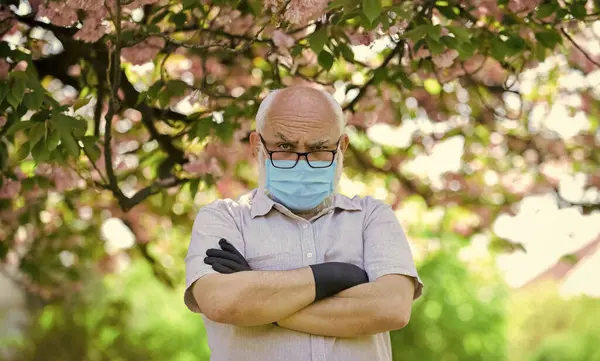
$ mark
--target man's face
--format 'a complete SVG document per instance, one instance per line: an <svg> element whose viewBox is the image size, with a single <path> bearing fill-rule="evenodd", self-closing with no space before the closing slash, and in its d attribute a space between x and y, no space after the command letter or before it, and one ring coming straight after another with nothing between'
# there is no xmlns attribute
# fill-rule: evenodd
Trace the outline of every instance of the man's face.
<svg viewBox="0 0 600 361"><path fill-rule="evenodd" d="M281 151L304 152L323 150L335 150L339 140L337 159L335 185L337 186L342 173L343 165L343 155L348 145L348 136L342 132L336 119L332 106L324 95L315 89L304 87L292 87L280 91L276 96L267 115L267 119L261 134L264 140L266 147L269 151ZM260 139L257 133L252 133L250 140L254 149L258 150L260 181L260 186L265 187L265 175L266 171L264 161L269 157L262 147ZM307 161L302 156L299 161Z"/></svg>

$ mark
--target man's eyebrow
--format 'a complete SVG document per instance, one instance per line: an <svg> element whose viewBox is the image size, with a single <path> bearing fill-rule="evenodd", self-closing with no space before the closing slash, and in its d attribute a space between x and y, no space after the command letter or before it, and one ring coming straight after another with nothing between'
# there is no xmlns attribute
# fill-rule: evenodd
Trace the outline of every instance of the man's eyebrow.
<svg viewBox="0 0 600 361"><path fill-rule="evenodd" d="M278 133L275 134L282 140L287 143L294 144L298 144L298 141L291 141L284 136L283 134L278 132Z"/></svg>
<svg viewBox="0 0 600 361"><path fill-rule="evenodd" d="M312 148L317 147L321 147L330 143L329 140L321 140L310 143L309 142L309 146Z"/></svg>

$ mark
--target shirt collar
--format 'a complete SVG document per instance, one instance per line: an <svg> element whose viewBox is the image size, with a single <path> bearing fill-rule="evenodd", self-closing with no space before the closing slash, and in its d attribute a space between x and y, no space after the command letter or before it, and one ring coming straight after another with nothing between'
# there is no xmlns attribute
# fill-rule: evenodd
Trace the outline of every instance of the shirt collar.
<svg viewBox="0 0 600 361"><path fill-rule="evenodd" d="M251 217L253 218L266 215L276 204L266 193L264 189L259 188L252 191L251 200L252 198L251 207ZM362 211L362 206L358 200L352 199L340 194L334 194L333 199L333 206L331 207L348 211Z"/></svg>

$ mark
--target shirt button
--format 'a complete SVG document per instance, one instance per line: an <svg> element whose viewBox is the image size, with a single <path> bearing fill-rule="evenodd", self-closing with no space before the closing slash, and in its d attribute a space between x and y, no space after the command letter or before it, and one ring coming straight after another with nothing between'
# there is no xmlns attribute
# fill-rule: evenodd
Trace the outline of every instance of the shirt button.
<svg viewBox="0 0 600 361"><path fill-rule="evenodd" d="M303 224L302 228L305 229L309 228L308 227L308 224Z"/></svg>
<svg viewBox="0 0 600 361"><path fill-rule="evenodd" d="M309 251L306 255L307 258L312 258L313 254L310 252Z"/></svg>

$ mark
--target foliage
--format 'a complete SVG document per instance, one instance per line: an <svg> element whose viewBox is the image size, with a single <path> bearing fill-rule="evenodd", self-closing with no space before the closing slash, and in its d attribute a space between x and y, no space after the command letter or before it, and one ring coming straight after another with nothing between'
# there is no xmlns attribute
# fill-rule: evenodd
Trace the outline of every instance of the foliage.
<svg viewBox="0 0 600 361"><path fill-rule="evenodd" d="M491 267L479 274L469 270L466 264L460 261L455 253L444 249L431 255L419 268L424 283L431 286L427 288L423 299L414 305L409 327L392 333L392 340L395 360L441 360L445 361L482 360L499 361L506 360L505 305L507 290L505 285Z"/></svg>
<svg viewBox="0 0 600 361"><path fill-rule="evenodd" d="M555 283L544 283L530 289L526 289L515 294L508 305L508 316L511 321L508 330L508 336L510 347L509 352L510 360L519 361L552 361L556 360L573 361L595 361L600 360L600 354L597 346L600 341L600 336L597 331L597 326L600 321L600 304L597 299L582 296L564 300L559 294Z"/></svg>
<svg viewBox="0 0 600 361"><path fill-rule="evenodd" d="M107 277L102 284L91 281L85 290L85 296L77 295L61 302L47 305L35 315L34 320L17 344L13 345L15 356L10 361L47 361L88 360L92 361L109 360L171 360L175 361L208 360L209 351L203 326L199 317L194 321L175 293L153 277L147 265L139 261L117 277ZM140 295L152 295L152 297L140 297Z"/></svg>
<svg viewBox="0 0 600 361"><path fill-rule="evenodd" d="M208 360L206 337L200 317L190 315L181 302L181 290L173 291L153 277L146 263L136 262L121 274L105 277L103 284L88 283L83 297L77 296L71 300L46 306L25 334L17 351L19 358L10 361L97 360ZM425 297L415 304L410 325L392 336L395 359L408 360L504 360L504 286L497 277L470 273L453 252L441 251L431 255L422 266L422 275L425 282L439 286L427 288Z"/></svg>
<svg viewBox="0 0 600 361"><path fill-rule="evenodd" d="M189 231L196 207L218 196L233 197L257 184L247 137L259 102L269 90L293 84L309 84L334 92L346 110L352 142L347 155L347 175L354 180L374 179L384 184L388 202L397 207L409 194L419 197L428 207L442 206L452 210L452 231L464 236L488 231L496 215L511 208L527 192L557 192L565 203L581 205L586 212L597 208L598 128L599 95L592 76L599 57L584 50L598 39L591 22L598 21L599 1L381 1L377 0L293 1L52 0L11 1L11 6L0 8L0 162L0 261L19 268L25 287L49 300L79 289L85 270L94 269L107 274L115 271L126 246L109 251L103 227L111 217L121 218L135 234L134 253L149 262L156 277L171 287L182 278L178 266L184 244L170 241L173 233ZM561 192L562 179L583 175L581 195ZM497 238L493 249L510 250L519 246ZM565 76L574 74L587 80L565 85ZM361 55L365 44L386 44L372 47L373 57ZM448 158L454 145L462 149L456 161ZM565 122L571 133L564 136Z"/></svg>

